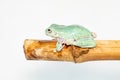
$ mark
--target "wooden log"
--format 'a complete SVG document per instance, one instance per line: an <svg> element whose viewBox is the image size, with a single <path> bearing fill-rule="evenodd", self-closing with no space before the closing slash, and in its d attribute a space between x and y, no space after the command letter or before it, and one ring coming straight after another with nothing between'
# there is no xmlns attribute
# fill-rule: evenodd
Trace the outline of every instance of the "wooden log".
<svg viewBox="0 0 120 80"><path fill-rule="evenodd" d="M75 63L88 61L101 60L120 60L120 40L96 40L97 44L98 45L94 48L92 48L86 49L75 46L67 46L67 45L61 50L63 51L57 52L55 48L56 46L56 41L54 40L38 40L26 39L24 42L24 51L26 58L26 59L31 60L47 60L58 61L62 61L77 62Z"/></svg>

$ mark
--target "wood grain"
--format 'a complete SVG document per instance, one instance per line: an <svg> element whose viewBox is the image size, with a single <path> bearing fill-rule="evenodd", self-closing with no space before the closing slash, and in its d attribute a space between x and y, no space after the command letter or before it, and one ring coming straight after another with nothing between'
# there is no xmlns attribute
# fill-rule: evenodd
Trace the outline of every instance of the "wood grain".
<svg viewBox="0 0 120 80"><path fill-rule="evenodd" d="M64 61L75 62L75 63L88 61L101 60L120 60L120 40L96 40L97 44L98 45L94 48L88 49L81 48L76 46L67 46L67 45L61 50L63 51L57 52L55 48L56 46L56 41L54 40L38 40L26 39L24 42L24 47L23 45L25 55L26 57L26 59L31 60L43 60L60 61Z"/></svg>

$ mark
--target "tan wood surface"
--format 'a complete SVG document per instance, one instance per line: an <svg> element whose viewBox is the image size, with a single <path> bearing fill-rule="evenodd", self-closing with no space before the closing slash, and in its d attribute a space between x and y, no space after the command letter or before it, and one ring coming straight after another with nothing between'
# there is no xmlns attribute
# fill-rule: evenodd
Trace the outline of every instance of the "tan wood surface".
<svg viewBox="0 0 120 80"><path fill-rule="evenodd" d="M103 60L120 60L120 40L96 40L97 44L98 45L94 48L88 49L84 49L79 47L73 46L67 46L67 45L61 50L63 51L57 52L55 48L56 46L56 41L54 40L38 40L26 39L24 42L24 46L23 46L26 59L31 60L45 60L58 61L62 61L77 62L75 63L88 61Z"/></svg>

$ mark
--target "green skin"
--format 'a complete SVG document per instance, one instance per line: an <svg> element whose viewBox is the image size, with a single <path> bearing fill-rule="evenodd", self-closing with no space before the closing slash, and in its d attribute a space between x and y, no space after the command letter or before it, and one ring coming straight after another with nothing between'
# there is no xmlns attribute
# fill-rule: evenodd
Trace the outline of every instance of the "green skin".
<svg viewBox="0 0 120 80"><path fill-rule="evenodd" d="M89 30L84 27L77 25L70 25L68 26L62 25L53 24L45 30L46 35L53 37L53 38L57 39L56 48L57 51L61 51L62 49L65 45L65 44L68 45L73 45L83 48L92 48L96 46L96 43L94 39L94 35Z"/></svg>

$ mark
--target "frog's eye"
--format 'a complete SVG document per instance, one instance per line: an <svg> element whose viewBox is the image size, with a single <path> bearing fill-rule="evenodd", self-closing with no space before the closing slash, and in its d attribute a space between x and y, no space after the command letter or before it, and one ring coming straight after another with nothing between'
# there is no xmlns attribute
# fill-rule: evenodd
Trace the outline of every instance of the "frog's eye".
<svg viewBox="0 0 120 80"><path fill-rule="evenodd" d="M51 29L48 29L48 32L51 33L52 32Z"/></svg>

